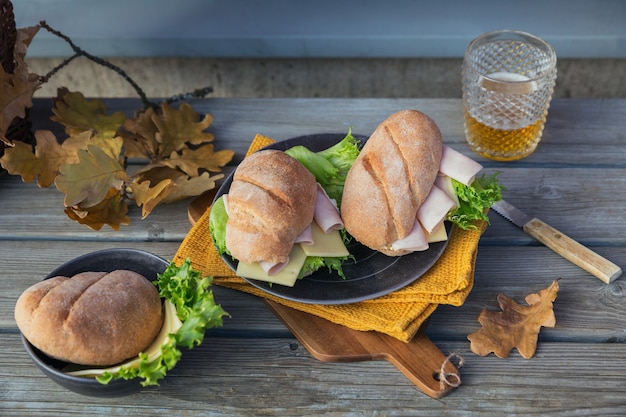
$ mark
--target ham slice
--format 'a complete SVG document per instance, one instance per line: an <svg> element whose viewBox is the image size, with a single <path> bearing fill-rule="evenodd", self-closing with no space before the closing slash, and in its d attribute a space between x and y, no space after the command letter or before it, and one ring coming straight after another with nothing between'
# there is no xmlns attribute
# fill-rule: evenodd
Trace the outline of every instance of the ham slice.
<svg viewBox="0 0 626 417"><path fill-rule="evenodd" d="M425 201L419 208L417 214L417 218L428 234L432 233L436 228L445 218L449 211L456 207L456 202L444 191L434 185Z"/></svg>
<svg viewBox="0 0 626 417"><path fill-rule="evenodd" d="M275 263L263 261L259 262L260 266L267 275L270 276L277 274L287 266L289 262L288 258L287 261L279 263Z"/></svg>
<svg viewBox="0 0 626 417"><path fill-rule="evenodd" d="M396 241L392 243L391 248L395 251L401 250L416 251L423 251L428 249L429 247L428 241L423 229L419 222L418 223L417 218L414 223L413 227L408 235L404 238Z"/></svg>
<svg viewBox="0 0 626 417"><path fill-rule="evenodd" d="M333 230L340 230L344 228L344 225L336 205L328 196L322 186L318 182L317 187L317 196L315 204L314 219L315 221L325 233L327 233Z"/></svg>
<svg viewBox="0 0 626 417"><path fill-rule="evenodd" d="M301 243L299 244L309 245L313 245L314 241L312 229L312 224L310 224L297 236L295 241L294 244Z"/></svg>
<svg viewBox="0 0 626 417"><path fill-rule="evenodd" d="M448 196L454 200L457 206L461 205L460 204L458 197L453 186L451 177L444 175L437 175L434 185L436 186L448 194Z"/></svg>
<svg viewBox="0 0 626 417"><path fill-rule="evenodd" d="M450 177L463 184L469 186L474 180L477 173L483 169L482 165L472 159L445 145L443 145L443 151L439 169L439 172Z"/></svg>

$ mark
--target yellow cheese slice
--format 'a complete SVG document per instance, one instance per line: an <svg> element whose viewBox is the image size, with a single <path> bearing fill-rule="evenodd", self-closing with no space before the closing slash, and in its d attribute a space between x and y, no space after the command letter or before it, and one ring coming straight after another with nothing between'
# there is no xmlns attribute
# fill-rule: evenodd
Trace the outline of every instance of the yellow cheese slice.
<svg viewBox="0 0 626 417"><path fill-rule="evenodd" d="M175 305L168 300L164 300L164 321L159 333L151 345L144 353L148 355L149 361L152 361L160 356L161 352L161 347L165 342L169 334L175 334L183 324L178 317ZM139 366L141 359L137 357L116 366L105 368L82 369L74 371L65 372L71 376L91 377L101 376L104 372L117 373L121 367L131 368Z"/></svg>
<svg viewBox="0 0 626 417"><path fill-rule="evenodd" d="M293 287L303 266L307 256L301 248L300 245L294 245L290 254L288 264L278 273L271 276L267 275L258 263L252 263L252 264L240 262L239 263L236 270L236 274L242 277L264 281L286 286Z"/></svg>
<svg viewBox="0 0 626 417"><path fill-rule="evenodd" d="M445 241L448 239L447 232L445 226L442 221L442 223L438 226L437 226L433 232L434 233L428 234L427 235L427 239L428 243L432 243Z"/></svg>
<svg viewBox="0 0 626 417"><path fill-rule="evenodd" d="M349 251L345 246L341 237L340 232L336 230L326 233L314 222L312 224L312 232L314 244L310 245L301 244L302 249L307 256L332 257L340 257L349 256Z"/></svg>

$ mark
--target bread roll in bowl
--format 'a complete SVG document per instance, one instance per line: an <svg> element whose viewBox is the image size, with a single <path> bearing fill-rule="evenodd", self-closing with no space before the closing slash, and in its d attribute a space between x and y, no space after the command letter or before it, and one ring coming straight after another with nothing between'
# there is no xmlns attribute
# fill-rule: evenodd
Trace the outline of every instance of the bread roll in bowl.
<svg viewBox="0 0 626 417"><path fill-rule="evenodd" d="M149 347L159 332L163 322L162 303L156 288L148 279L138 273L126 270L117 270L110 272L82 272L70 278L61 276L47 279L30 287L18 298L15 309L15 318L20 331L30 343L49 356L63 361L82 365L109 366L125 361Z"/></svg>
<svg viewBox="0 0 626 417"><path fill-rule="evenodd" d="M390 256L404 255L410 251L392 249L391 244L406 237L414 226L418 209L426 199L438 174L443 145L441 132L436 124L430 117L416 110L404 110L391 115L377 127L370 137L347 175L342 198L341 213L347 232L362 244Z"/></svg>

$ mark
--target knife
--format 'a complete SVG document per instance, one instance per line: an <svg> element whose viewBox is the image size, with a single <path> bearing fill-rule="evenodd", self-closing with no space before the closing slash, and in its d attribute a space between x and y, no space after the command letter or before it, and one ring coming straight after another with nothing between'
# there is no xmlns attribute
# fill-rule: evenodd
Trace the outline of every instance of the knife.
<svg viewBox="0 0 626 417"><path fill-rule="evenodd" d="M618 278L622 273L621 268L593 251L537 218L532 218L504 200L500 200L491 206L494 211L524 230L528 235L533 237L566 259L592 274L607 284Z"/></svg>

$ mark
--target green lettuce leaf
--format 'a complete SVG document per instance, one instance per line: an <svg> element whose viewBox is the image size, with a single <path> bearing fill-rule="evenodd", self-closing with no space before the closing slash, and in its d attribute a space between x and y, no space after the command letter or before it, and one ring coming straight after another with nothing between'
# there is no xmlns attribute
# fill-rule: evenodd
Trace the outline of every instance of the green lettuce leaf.
<svg viewBox="0 0 626 417"><path fill-rule="evenodd" d="M299 274L298 279L305 277L325 267L328 269L329 273L336 271L341 278L346 279L342 267L343 263L351 259L355 259L353 255L342 257L330 257L308 256Z"/></svg>
<svg viewBox="0 0 626 417"><path fill-rule="evenodd" d="M461 228L467 230L477 229L475 222L481 220L489 222L487 211L493 203L502 199L502 191L505 187L497 180L498 172L489 176L481 175L469 187L453 179L452 182L460 204L457 208L448 213L447 219Z"/></svg>
<svg viewBox="0 0 626 417"><path fill-rule="evenodd" d="M230 255L230 253L226 246L226 225L228 218L224 202L224 196L222 195L213 203L209 216L209 230L216 247L217 252L220 254L226 254Z"/></svg>
<svg viewBox="0 0 626 417"><path fill-rule="evenodd" d="M352 128L350 128L346 136L338 143L324 150L318 152L314 152L303 146L294 146L284 152L293 157L303 164L309 171L313 173L317 181L324 189L329 197L336 201L337 205L340 207L346 176L359 154L359 142L352 134Z"/></svg>

